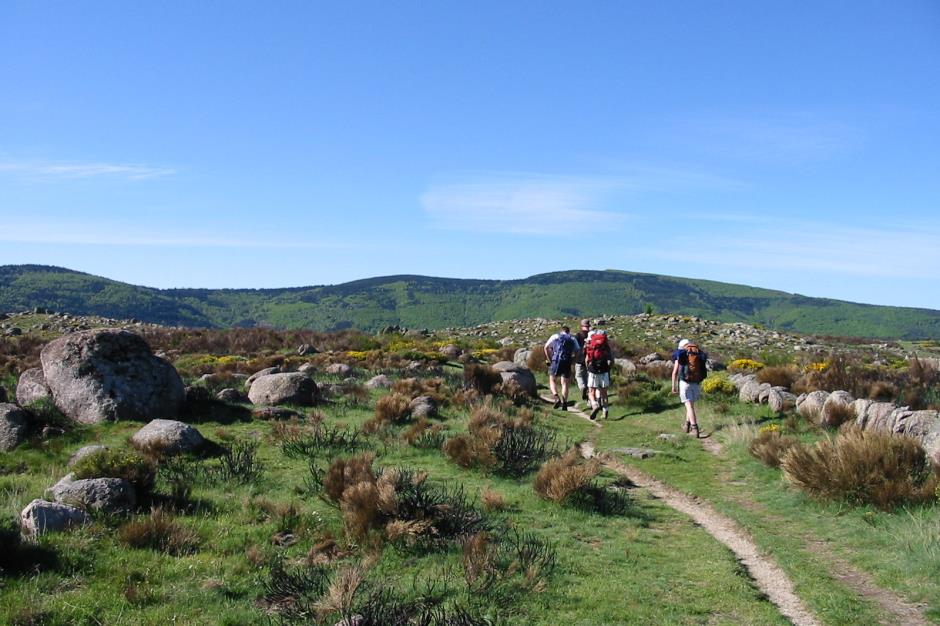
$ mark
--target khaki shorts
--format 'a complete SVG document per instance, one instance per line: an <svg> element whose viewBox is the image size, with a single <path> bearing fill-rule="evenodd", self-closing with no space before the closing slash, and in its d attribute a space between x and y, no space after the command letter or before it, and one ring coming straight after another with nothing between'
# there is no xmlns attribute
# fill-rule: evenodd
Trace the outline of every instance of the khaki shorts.
<svg viewBox="0 0 940 626"><path fill-rule="evenodd" d="M588 380L587 385L591 388L603 388L605 389L610 387L610 376L609 372L599 373L595 374L595 373L588 372Z"/></svg>
<svg viewBox="0 0 940 626"><path fill-rule="evenodd" d="M701 391L699 383L690 383L683 381L679 381L679 395L680 399L683 403L688 402L696 402L701 396Z"/></svg>

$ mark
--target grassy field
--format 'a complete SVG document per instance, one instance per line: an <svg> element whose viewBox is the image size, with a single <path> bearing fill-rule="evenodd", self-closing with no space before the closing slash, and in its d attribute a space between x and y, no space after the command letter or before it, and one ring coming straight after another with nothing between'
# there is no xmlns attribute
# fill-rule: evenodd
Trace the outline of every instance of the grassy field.
<svg viewBox="0 0 940 626"><path fill-rule="evenodd" d="M188 505L165 513L174 524L175 548L133 548L128 545L128 526L153 518L148 504L130 516L102 516L80 531L45 536L15 554L1 580L0 622L12 624L210 624L337 623L341 614L320 603L311 615L292 617L279 609L268 591L278 566L300 573L326 539L338 545L327 566L333 578L359 567L366 579L359 588L404 600L435 595L443 606L464 608L482 624L781 624L786 622L754 585L734 556L701 528L641 490L630 488L609 472L598 479L625 504L615 515L543 500L532 489L533 474L515 478L457 466L437 448L417 448L402 440L403 425L365 437L361 450L320 449L311 458L322 471L333 459L371 450L376 468L403 468L427 473L428 484L453 490L459 486L476 504L497 493L504 505L484 514L499 534L525 534L554 552L557 564L551 571L521 571L508 567L496 593L480 593L465 570L463 542L451 541L433 546L383 539L377 533L357 538L346 530L341 509L311 487L310 459L284 454L284 423L254 420L213 421L204 417L194 421L204 436L223 447L254 441L263 472L244 483L209 473L197 478ZM622 458L664 482L708 502L746 528L760 547L788 573L807 606L825 624L875 623L883 617L876 603L839 579L836 563L847 563L907 600L927 604L926 617L940 624L940 525L937 505L886 513L874 509L816 503L784 484L779 470L767 468L747 453L745 442L755 423L780 423L761 407L705 400L701 419L710 441L722 446L717 455L692 438L660 439L660 433L678 433L683 417L675 400L657 413L617 406L601 429L574 415L534 403L535 424L552 430L561 448L591 438L600 451L638 445L662 452L648 459ZM9 519L66 473L67 458L82 445L99 442L121 450L140 424L120 423L74 429L63 438L34 442L0 458L0 494ZM315 409L327 427L358 429L372 417L381 391L364 398L338 399ZM455 402L444 407L438 420L450 435L466 432L470 409ZM459 368L447 366L451 394L459 388ZM193 467L215 469L218 458L192 460ZM158 478L156 502L170 490L165 478ZM809 441L823 435L806 428L801 436ZM499 409L511 417L518 409L507 405Z"/></svg>

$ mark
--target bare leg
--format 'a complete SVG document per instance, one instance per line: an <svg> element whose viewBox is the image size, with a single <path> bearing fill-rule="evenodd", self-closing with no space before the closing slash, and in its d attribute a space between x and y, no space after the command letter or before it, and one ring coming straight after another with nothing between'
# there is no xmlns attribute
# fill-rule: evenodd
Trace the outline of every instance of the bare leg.
<svg viewBox="0 0 940 626"><path fill-rule="evenodd" d="M550 389L553 399L557 399L558 395L557 392L555 376L549 375L548 380L549 378L549 385Z"/></svg>
<svg viewBox="0 0 940 626"><path fill-rule="evenodd" d="M562 396L562 400L565 406L567 406L567 401L569 390L569 379L566 377L561 377Z"/></svg>
<svg viewBox="0 0 940 626"><path fill-rule="evenodd" d="M694 402L690 401L685 402L686 408L686 418L688 422L694 426L697 426L697 418L694 405Z"/></svg>

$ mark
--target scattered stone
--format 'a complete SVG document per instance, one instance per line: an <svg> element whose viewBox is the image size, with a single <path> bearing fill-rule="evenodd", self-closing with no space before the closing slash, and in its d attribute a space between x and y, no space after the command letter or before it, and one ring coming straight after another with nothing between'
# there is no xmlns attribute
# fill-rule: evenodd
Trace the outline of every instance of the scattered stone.
<svg viewBox="0 0 940 626"><path fill-rule="evenodd" d="M631 378L635 376L637 371L637 367L630 359L624 358L614 358L614 364L620 368L621 375L626 378Z"/></svg>
<svg viewBox="0 0 940 626"><path fill-rule="evenodd" d="M14 404L2 403L0 406L0 452L6 452L12 450L22 443L25 439L28 431L28 414L22 409Z"/></svg>
<svg viewBox="0 0 940 626"><path fill-rule="evenodd" d="M461 355L463 351L455 345L450 344L443 346L438 351L449 360L455 360Z"/></svg>
<svg viewBox="0 0 940 626"><path fill-rule="evenodd" d="M666 441L676 441L679 437L675 434L671 433L660 433L658 436L659 439Z"/></svg>
<svg viewBox="0 0 940 626"><path fill-rule="evenodd" d="M136 503L136 496L134 488L129 481L121 478L91 478L59 481L52 489L52 496L57 503L75 506L85 510L93 510L105 512L113 512L124 511L132 509Z"/></svg>
<svg viewBox="0 0 940 626"><path fill-rule="evenodd" d="M739 394L739 399L741 402L754 403L758 402L761 390L761 384L755 378L747 381L740 387Z"/></svg>
<svg viewBox="0 0 940 626"><path fill-rule="evenodd" d="M110 448L101 444L91 444L82 447L72 454L67 463L67 467L71 468L79 461L84 458L91 455L106 451Z"/></svg>
<svg viewBox="0 0 940 626"><path fill-rule="evenodd" d="M527 348L520 348L515 351L513 358L513 362L522 365L527 365L529 359L532 352L532 350Z"/></svg>
<svg viewBox="0 0 940 626"><path fill-rule="evenodd" d="M394 382L389 377L383 374L379 374L367 381L364 386L368 389L379 389L390 388Z"/></svg>
<svg viewBox="0 0 940 626"><path fill-rule="evenodd" d="M775 388L768 393L767 399L767 403L771 410L777 413L781 413L793 409L796 405L796 396L788 391Z"/></svg>
<svg viewBox="0 0 940 626"><path fill-rule="evenodd" d="M154 450L166 454L176 454L195 451L199 449L205 444L205 440L199 431L192 426L179 421L160 419L156 419L147 424L131 437L130 442L136 447L143 450Z"/></svg>
<svg viewBox="0 0 940 626"><path fill-rule="evenodd" d="M44 378L60 411L74 421L87 424L124 419L172 418L177 416L184 399L184 386L178 374L171 364L153 355L148 345L140 336L125 330L104 329L85 331L62 336L46 345L40 353Z"/></svg>
<svg viewBox="0 0 940 626"><path fill-rule="evenodd" d="M313 406L318 398L318 388L314 380L305 374L297 372L271 374L257 378L251 385L248 396L252 403L262 405L291 404L301 406Z"/></svg>
<svg viewBox="0 0 940 626"><path fill-rule="evenodd" d="M216 394L216 399L223 402L232 403L240 403L245 402L248 400L247 396L238 390L233 388L224 388Z"/></svg>
<svg viewBox="0 0 940 626"><path fill-rule="evenodd" d="M45 382L42 369L38 368L31 368L24 371L19 378L16 389L16 399L19 405L25 406L37 401L45 399L51 399L51 392Z"/></svg>
<svg viewBox="0 0 940 626"><path fill-rule="evenodd" d="M325 370L327 374L343 377L351 376L354 370L350 365L343 363L333 363L328 365Z"/></svg>
<svg viewBox="0 0 940 626"><path fill-rule="evenodd" d="M658 353L652 353L639 358L639 365L648 365L652 363L661 362L664 360Z"/></svg>
<svg viewBox="0 0 940 626"><path fill-rule="evenodd" d="M415 418L428 417L434 417L437 413L437 409L436 404L433 398L429 396L419 396L410 401L409 405L411 416Z"/></svg>
<svg viewBox="0 0 940 626"><path fill-rule="evenodd" d="M311 376L316 372L316 367L313 363L307 362L298 367L297 372L304 373Z"/></svg>
<svg viewBox="0 0 940 626"><path fill-rule="evenodd" d="M80 509L70 505L45 501L40 499L35 499L24 508L20 516L21 524L24 534L34 537L50 532L61 532L88 523L90 519L86 513Z"/></svg>

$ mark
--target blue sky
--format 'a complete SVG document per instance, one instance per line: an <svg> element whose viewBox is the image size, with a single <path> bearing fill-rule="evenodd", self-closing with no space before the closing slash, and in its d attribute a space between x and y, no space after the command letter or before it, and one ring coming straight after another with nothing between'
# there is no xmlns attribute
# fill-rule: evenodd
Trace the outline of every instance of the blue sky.
<svg viewBox="0 0 940 626"><path fill-rule="evenodd" d="M853 301L940 308L940 3L914 0L899 2L292 2L3 2L0 8L0 264L46 263L155 287L272 287L323 284L398 273L481 278L515 278L562 269L619 269L721 280Z"/></svg>

